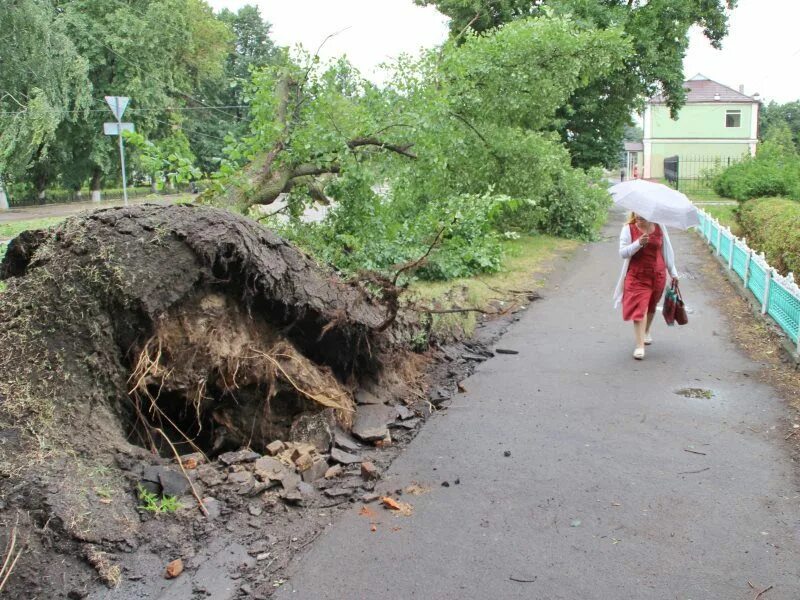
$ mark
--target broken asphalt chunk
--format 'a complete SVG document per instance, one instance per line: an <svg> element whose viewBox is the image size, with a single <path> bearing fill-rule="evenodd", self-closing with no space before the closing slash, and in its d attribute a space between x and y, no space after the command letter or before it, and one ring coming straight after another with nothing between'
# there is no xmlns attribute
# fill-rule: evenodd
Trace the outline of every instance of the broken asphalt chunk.
<svg viewBox="0 0 800 600"><path fill-rule="evenodd" d="M361 451L362 446L350 436L338 428L334 433L334 445L350 453Z"/></svg>
<svg viewBox="0 0 800 600"><path fill-rule="evenodd" d="M243 463L252 462L258 459L261 455L249 449L243 449L238 451L222 453L219 457L220 462L221 462L227 466Z"/></svg>
<svg viewBox="0 0 800 600"><path fill-rule="evenodd" d="M352 433L358 438L364 441L371 442L386 439L389 433L387 424L395 420L390 407L382 405L363 405L358 408L352 428Z"/></svg>
<svg viewBox="0 0 800 600"><path fill-rule="evenodd" d="M180 497L189 492L190 488L190 484L187 478L181 473L167 469L162 468L158 475L159 481L161 485L162 494L176 497Z"/></svg>
<svg viewBox="0 0 800 600"><path fill-rule="evenodd" d="M338 448L332 448L330 456L333 461L344 465L348 465L357 463L361 462L361 458L355 454L351 454L342 450Z"/></svg>

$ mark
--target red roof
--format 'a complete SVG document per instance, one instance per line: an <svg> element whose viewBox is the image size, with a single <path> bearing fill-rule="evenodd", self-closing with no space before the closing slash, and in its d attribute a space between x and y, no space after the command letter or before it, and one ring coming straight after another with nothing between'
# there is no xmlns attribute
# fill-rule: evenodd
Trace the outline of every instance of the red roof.
<svg viewBox="0 0 800 600"><path fill-rule="evenodd" d="M709 79L701 75L698 75L683 83L687 93L686 103L710 103L714 102L727 103L751 103L758 102L753 97L748 96L729 87ZM650 99L650 103L655 104L664 104L666 101L663 95L659 94Z"/></svg>

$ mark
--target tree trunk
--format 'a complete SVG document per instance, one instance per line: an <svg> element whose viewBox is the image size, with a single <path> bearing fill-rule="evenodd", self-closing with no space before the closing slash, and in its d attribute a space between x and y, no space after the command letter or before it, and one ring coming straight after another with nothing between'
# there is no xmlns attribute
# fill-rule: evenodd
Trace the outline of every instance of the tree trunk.
<svg viewBox="0 0 800 600"><path fill-rule="evenodd" d="M1 176L0 179L0 211L9 210L9 205L4 183Z"/></svg>
<svg viewBox="0 0 800 600"><path fill-rule="evenodd" d="M36 176L34 184L37 194L37 198L40 203L44 203L46 199L46 190L47 180L45 175L41 174Z"/></svg>
<svg viewBox="0 0 800 600"><path fill-rule="evenodd" d="M92 173L91 183L90 184L91 194L91 198L93 202L99 202L102 200L101 193L102 173L99 168L95 168Z"/></svg>

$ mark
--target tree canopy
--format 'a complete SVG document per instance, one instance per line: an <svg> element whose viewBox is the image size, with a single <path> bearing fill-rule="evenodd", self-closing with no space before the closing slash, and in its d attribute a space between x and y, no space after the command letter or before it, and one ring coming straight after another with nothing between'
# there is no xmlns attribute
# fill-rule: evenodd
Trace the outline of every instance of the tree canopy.
<svg viewBox="0 0 800 600"><path fill-rule="evenodd" d="M181 148L180 157L188 158L206 173L216 170L229 133L240 134L247 118L249 100L243 91L253 69L265 66L277 54L269 35L269 26L254 6L244 6L237 12L224 10L216 16L204 0L10 0L12 7L0 13L0 56L5 64L0 75L0 176L29 183L41 190L53 183L76 190L90 181L93 189L98 189L105 178L113 185L120 175L115 141L103 134L103 122L113 119L102 97L109 95L132 98L124 119L133 121L139 134L160 148ZM142 165L133 155L132 166Z"/></svg>
<svg viewBox="0 0 800 600"><path fill-rule="evenodd" d="M76 122L85 116L90 105L92 87L88 77L89 63L77 50L67 34L62 22L56 20L56 7L47 0L11 0L0 13L0 60L3 66L0 70L0 175L22 176L32 160L44 160L49 156L59 128L63 124Z"/></svg>
<svg viewBox="0 0 800 600"><path fill-rule="evenodd" d="M421 5L433 5L450 18L451 35L461 39L465 30L473 30L481 34L513 21L546 14L566 16L582 27L599 29L622 28L633 50L615 70L575 91L571 98L558 110L561 121L555 129L569 148L575 165L612 164L616 159L617 151L632 112L641 108L644 99L657 92L663 92L674 115L685 101L683 58L688 47L688 31L694 25L700 26L713 46L719 47L727 32L727 11L735 6L736 0L545 0L414 0Z"/></svg>

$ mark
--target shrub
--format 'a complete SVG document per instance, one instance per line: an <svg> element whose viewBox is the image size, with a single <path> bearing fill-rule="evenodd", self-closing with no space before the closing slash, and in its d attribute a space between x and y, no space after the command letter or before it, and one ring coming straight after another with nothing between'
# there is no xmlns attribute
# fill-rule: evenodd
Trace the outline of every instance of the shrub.
<svg viewBox="0 0 800 600"><path fill-rule="evenodd" d="M800 159L793 147L778 140L768 140L762 145L756 157L747 157L742 162L732 165L717 175L714 181L714 189L719 195L743 201L751 199L775 196L783 196L800 200Z"/></svg>
<svg viewBox="0 0 800 600"><path fill-rule="evenodd" d="M800 275L800 202L782 198L763 198L745 202L739 209L739 221L750 246L759 251L764 252L770 264L784 274L791 271Z"/></svg>

